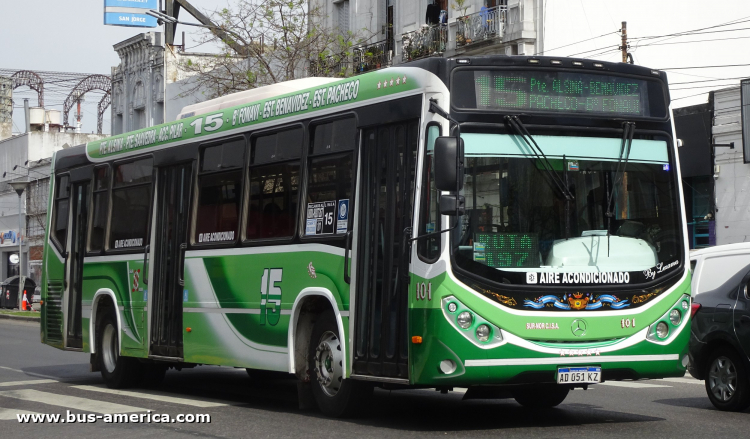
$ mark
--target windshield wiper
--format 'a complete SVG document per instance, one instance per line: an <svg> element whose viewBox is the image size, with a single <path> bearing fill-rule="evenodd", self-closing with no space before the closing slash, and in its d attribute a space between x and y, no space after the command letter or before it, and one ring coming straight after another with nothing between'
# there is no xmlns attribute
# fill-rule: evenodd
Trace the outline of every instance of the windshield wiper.
<svg viewBox="0 0 750 439"><path fill-rule="evenodd" d="M534 153L537 158L541 163L547 176L552 180L556 187L568 202L575 198L574 196L554 170L554 169L544 153L532 136L517 116L505 116L506 120L511 127L524 141L527 145Z"/></svg>
<svg viewBox="0 0 750 439"><path fill-rule="evenodd" d="M614 215L612 208L612 202L616 188L623 176L628 162L635 130L635 122L624 122L623 127L623 133L621 146L614 177L611 188L608 195L606 214L608 221L607 229L608 245L608 258L609 256L609 251L611 220ZM622 163L624 155L624 164ZM623 165L621 170L621 164Z"/></svg>

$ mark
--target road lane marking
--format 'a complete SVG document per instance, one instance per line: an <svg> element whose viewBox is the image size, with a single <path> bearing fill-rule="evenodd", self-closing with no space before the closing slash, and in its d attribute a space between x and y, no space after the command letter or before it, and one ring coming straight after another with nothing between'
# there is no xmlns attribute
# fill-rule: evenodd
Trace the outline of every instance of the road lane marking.
<svg viewBox="0 0 750 439"><path fill-rule="evenodd" d="M180 397L171 396L161 393L150 393L131 391L118 390L95 386L85 385L80 385L76 386L71 386L72 388L115 395L146 399L157 401L191 406L204 408L230 406L224 402L218 402L214 400L198 399L191 399Z"/></svg>
<svg viewBox="0 0 750 439"><path fill-rule="evenodd" d="M5 397L63 407L68 409L107 414L135 412L144 412L148 409L136 407L71 396L39 391L31 389L19 389L21 390L0 391L0 397Z"/></svg>
<svg viewBox="0 0 750 439"><path fill-rule="evenodd" d="M45 379L40 379L36 380L28 380L18 381L4 382L0 382L0 387L6 387L17 386L30 385L41 384L54 383L58 382L57 380Z"/></svg>
<svg viewBox="0 0 750 439"><path fill-rule="evenodd" d="M20 373L23 373L32 376L48 379L56 379L56 377L47 375L39 374L31 372L26 372L22 370L12 368L4 366L0 366L0 369L8 370Z"/></svg>
<svg viewBox="0 0 750 439"><path fill-rule="evenodd" d="M0 420L17 420L17 414L28 414L35 415L40 413L30 411L14 409L10 409L0 408Z"/></svg>
<svg viewBox="0 0 750 439"><path fill-rule="evenodd" d="M662 380L667 381L681 383L704 385L704 381L695 379L693 378L665 378Z"/></svg>
<svg viewBox="0 0 750 439"><path fill-rule="evenodd" d="M656 388L673 387L668 385L651 384L647 384L642 382L628 381L609 381L601 383L595 385L601 385L617 387L632 388Z"/></svg>

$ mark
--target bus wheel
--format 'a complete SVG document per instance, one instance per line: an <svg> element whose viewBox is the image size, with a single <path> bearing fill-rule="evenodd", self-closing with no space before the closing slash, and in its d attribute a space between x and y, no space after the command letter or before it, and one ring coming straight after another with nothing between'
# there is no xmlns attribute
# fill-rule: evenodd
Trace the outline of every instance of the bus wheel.
<svg viewBox="0 0 750 439"><path fill-rule="evenodd" d="M532 408L549 408L554 407L562 403L569 393L569 388L560 386L544 386L546 387L526 388L518 389L512 391L512 395L517 402L525 407Z"/></svg>
<svg viewBox="0 0 750 439"><path fill-rule="evenodd" d="M712 353L707 363L709 365L706 375L705 386L708 397L716 408L726 411L742 411L750 405L750 387L744 366L734 350L727 348L720 348Z"/></svg>
<svg viewBox="0 0 750 439"><path fill-rule="evenodd" d="M111 313L107 313L104 317L102 323L99 327L97 338L100 366L101 373L106 385L110 388L120 388L129 387L135 385L141 377L142 368L140 363L134 358L123 357L119 355L119 335L115 318Z"/></svg>
<svg viewBox="0 0 750 439"><path fill-rule="evenodd" d="M368 394L372 392L372 387L365 383L343 378L344 374L343 363L344 357L335 317L332 311L327 311L318 318L315 324L311 335L308 362L312 390L315 401L320 409L325 415L335 417L345 417L357 414L368 399Z"/></svg>

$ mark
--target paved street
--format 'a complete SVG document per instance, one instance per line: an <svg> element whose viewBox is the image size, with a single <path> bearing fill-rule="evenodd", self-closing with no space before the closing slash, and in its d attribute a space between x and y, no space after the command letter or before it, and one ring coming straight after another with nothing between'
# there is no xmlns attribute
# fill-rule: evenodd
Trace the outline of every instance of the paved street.
<svg viewBox="0 0 750 439"><path fill-rule="evenodd" d="M487 437L550 437L595 438L605 434L609 437L746 437L750 427L750 413L725 413L715 410L706 397L702 383L688 377L662 381L606 383L587 391L575 390L558 409L534 413L509 400L461 401L463 394L455 391L445 396L430 390L398 391L376 391L370 411L363 417L352 420L335 420L324 418L315 411L298 411L294 381L253 382L242 369L207 367L169 372L163 384L155 390L112 391L103 386L98 373L88 373L88 355L61 351L40 344L37 324L0 320L0 427L3 438L105 436L109 438L162 437L380 437L428 436ZM15 413L65 414L68 409L76 413L166 413L173 417L179 414L211 414L211 424L103 424L19 424Z"/></svg>

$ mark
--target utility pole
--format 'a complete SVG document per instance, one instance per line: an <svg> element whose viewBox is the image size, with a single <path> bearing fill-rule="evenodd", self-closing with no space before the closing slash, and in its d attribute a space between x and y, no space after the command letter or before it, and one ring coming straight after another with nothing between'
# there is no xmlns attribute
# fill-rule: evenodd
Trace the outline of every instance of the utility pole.
<svg viewBox="0 0 750 439"><path fill-rule="evenodd" d="M622 62L625 63L628 61L627 56L628 56L627 33L627 22L623 20L621 30L621 44L620 48L622 53Z"/></svg>

